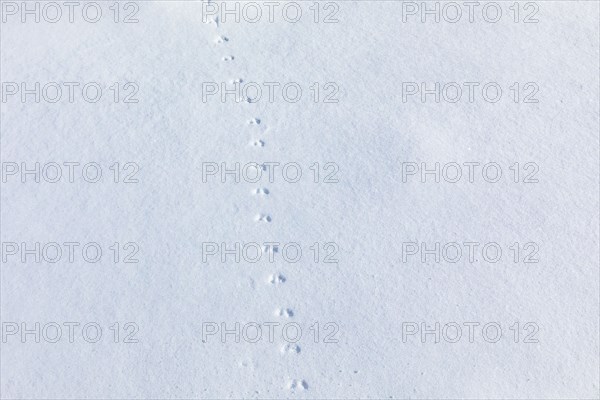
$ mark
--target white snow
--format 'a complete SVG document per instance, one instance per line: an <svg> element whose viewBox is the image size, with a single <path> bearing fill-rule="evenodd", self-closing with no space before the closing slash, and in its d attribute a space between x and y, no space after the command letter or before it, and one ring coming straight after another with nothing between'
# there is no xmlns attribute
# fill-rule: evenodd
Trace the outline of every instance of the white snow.
<svg viewBox="0 0 600 400"><path fill-rule="evenodd" d="M599 398L599 52L599 2L593 1L480 2L470 22L465 2L319 1L275 2L272 23L265 2L226 2L230 10L238 5L240 20L209 13L226 5L214 1L97 1L102 14L97 24L84 20L80 1L69 23L67 4L56 2L63 15L56 23L48 2L2 2L1 46L1 307L0 398L118 399L167 398L454 399ZM103 89L98 102L86 102L81 88L93 81ZM81 249L92 242L103 250L100 262L86 262ZM90 162L88 179L99 165L103 174L95 184L82 179L82 167ZM430 168L440 163L439 183L431 173L421 183L421 162ZM41 7L39 24L29 15L21 22L21 7ZM430 15L421 23L421 8L439 6L440 22ZM231 170L239 162L240 183L229 173L221 183L222 163ZM490 162L487 178L493 181L495 165L503 172L495 184L484 180L481 168ZM431 90L439 82L439 103L431 93L421 100L421 83ZM500 86L501 99L492 104L481 91L488 84L490 98ZM432 250L438 242L440 261L421 252L421 244ZM233 330L240 323L239 344L232 333L221 339L222 327ZM39 103L31 92L21 101L22 87L33 90L39 81ZM490 20L500 8L500 21L491 24L481 14L485 5ZM21 171L40 162L38 177ZM454 17L456 3L463 14L457 23L445 21ZM421 337L422 323L439 332ZM299 22L289 22L298 6L303 11ZM239 263L228 253L239 242ZM91 343L97 325L103 330L98 342ZM463 90L460 100L451 103L457 86ZM51 103L57 86L63 90L59 101ZM259 86L264 97L248 103ZM297 102L290 102L299 86L303 94ZM89 245L86 257L94 258L96 245ZM220 95L239 86L247 92ZM58 164L63 177L52 184ZM257 6L263 14L251 24ZM459 165L462 177L452 184ZM453 343L458 325L463 335ZM263 336L253 343L259 325ZM95 97L94 84L85 95ZM69 81L75 98L69 102Z"/></svg>

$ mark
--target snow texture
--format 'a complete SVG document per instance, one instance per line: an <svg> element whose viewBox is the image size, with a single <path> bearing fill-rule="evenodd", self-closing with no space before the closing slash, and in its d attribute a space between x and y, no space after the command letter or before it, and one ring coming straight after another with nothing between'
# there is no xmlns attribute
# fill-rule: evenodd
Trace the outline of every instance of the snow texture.
<svg viewBox="0 0 600 400"><path fill-rule="evenodd" d="M266 2L212 1L77 2L69 22L69 5L43 2L2 2L1 47L1 321L1 397L25 399L162 399L204 398L319 399L528 399L599 399L599 2L593 1L480 2L471 14L465 2L321 1L274 2L271 21ZM22 7L39 8L39 22Z"/></svg>

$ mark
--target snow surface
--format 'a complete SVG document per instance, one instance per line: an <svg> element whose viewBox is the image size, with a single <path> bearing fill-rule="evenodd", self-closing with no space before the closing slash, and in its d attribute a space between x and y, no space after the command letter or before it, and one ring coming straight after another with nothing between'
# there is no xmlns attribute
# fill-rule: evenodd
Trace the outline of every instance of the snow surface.
<svg viewBox="0 0 600 400"><path fill-rule="evenodd" d="M105 91L97 104L83 101L78 91L74 102L20 101L18 94L1 103L1 156L4 173L9 163L96 162L102 166L103 180L92 184L76 175L74 183L21 182L20 175L9 175L1 186L1 239L4 244L1 277L1 398L274 398L503 398L599 398L599 237L598 219L599 3L595 1L537 1L537 23L514 23L509 2L498 2L504 14L498 23L485 22L478 11L475 22L421 22L418 15L403 22L401 1L337 1L336 23L313 22L312 2L300 2L304 18L293 24L276 15L274 22L203 20L203 2L139 1L138 23L113 23L110 2L100 2L104 15L98 23L87 23L76 11L74 23L23 22L11 15L1 26L1 82L99 82ZM204 82L230 83L237 79L247 82L297 82L304 91L300 102L264 101L202 100ZM202 178L203 163L298 162L304 175L296 184L281 179L234 183ZM421 183L419 174L402 181L402 168L408 163L495 162L502 166L503 178L495 184L481 179ZM484 102L478 90L472 104L464 96L457 104L413 96L403 103L403 82L481 82L498 82L504 94L498 103ZM469 261L465 255L455 263L411 256L403 263L403 243L498 242L503 251L501 262ZM7 254L7 243L98 242L104 251L100 263L85 262L78 251L75 261L46 262ZM278 329L272 344L264 337L256 343L202 334L210 322L232 329L236 323L299 323L303 330L299 343L286 343ZM280 243L273 264L264 258L255 263L202 257L203 243ZM407 322L462 326L462 338L456 343L421 334L402 337ZM54 322L63 327L59 342L6 332L24 322L28 329ZM107 87L115 83L137 83L139 103L114 103ZM509 87L513 82L538 84L537 103L514 102ZM313 102L310 86L315 82L338 84L337 103ZM511 164L536 163L538 183L513 183ZM111 164L137 163L137 183L114 183ZM299 263L282 260L283 243L298 242L304 251ZM95 344L82 339L81 326L92 321L102 327L102 338ZM480 328L492 321L501 325L503 335L495 344L485 341ZM122 263L128 241L138 244L137 263ZM336 263L323 263L325 242L337 245ZM328 161L338 166L337 183L324 183ZM530 241L538 246L537 263L524 263ZM338 327L333 343L323 343L328 322ZM135 343L125 343L127 322L136 323ZM79 322L71 344L64 322ZM120 263L113 262L112 243L121 243ZM465 322L479 323L471 344ZM509 247L516 241L522 246L517 264ZM520 21L534 9L520 2ZM316 241L322 249L317 263L310 248ZM312 165L319 162L319 183L314 183ZM320 2L320 20L333 9ZM319 322L318 344L309 327ZM119 322L118 344L110 327ZM523 338L537 326L532 344ZM519 322L518 343L510 327ZM121 2L120 18L129 13Z"/></svg>

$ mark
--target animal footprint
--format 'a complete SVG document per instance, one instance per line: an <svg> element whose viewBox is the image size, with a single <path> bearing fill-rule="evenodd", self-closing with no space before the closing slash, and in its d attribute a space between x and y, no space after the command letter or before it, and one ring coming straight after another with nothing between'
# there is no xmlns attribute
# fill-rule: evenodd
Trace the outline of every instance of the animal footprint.
<svg viewBox="0 0 600 400"><path fill-rule="evenodd" d="M277 245L273 244L271 246L271 244L269 245L265 245L263 248L263 253L272 254L274 254L279 252L279 248Z"/></svg>
<svg viewBox="0 0 600 400"><path fill-rule="evenodd" d="M292 310L288 308L284 309L277 309L275 313L276 316L287 317L285 318L290 318L294 316L294 314L293 310Z"/></svg>
<svg viewBox="0 0 600 400"><path fill-rule="evenodd" d="M292 390L297 390L295 389L302 390L306 390L308 389L308 385L306 381L302 379L303 380L301 380L294 379L290 382L289 387Z"/></svg>
<svg viewBox="0 0 600 400"><path fill-rule="evenodd" d="M216 26L217 28L219 25L219 19L220 18L217 17L213 18L207 21L205 21L205 23L212 24L214 23Z"/></svg>
<svg viewBox="0 0 600 400"><path fill-rule="evenodd" d="M276 285L281 284L286 282L286 277L281 274L271 274L269 278L269 283Z"/></svg>
<svg viewBox="0 0 600 400"><path fill-rule="evenodd" d="M260 214L255 217L255 220L258 222L266 222L270 223L272 220L272 218L268 215L264 214Z"/></svg>
<svg viewBox="0 0 600 400"><path fill-rule="evenodd" d="M232 55L231 56L227 56L223 57L223 61L232 61L236 58Z"/></svg>
<svg viewBox="0 0 600 400"><path fill-rule="evenodd" d="M221 36L217 37L215 41L217 42L215 43L222 43L227 42L230 40L226 37L224 36Z"/></svg>
<svg viewBox="0 0 600 400"><path fill-rule="evenodd" d="M266 188L257 188L256 190L255 188L254 194L261 195L269 195L270 191Z"/></svg>
<svg viewBox="0 0 600 400"><path fill-rule="evenodd" d="M242 83L244 82L243 79L239 78L238 79L232 80L231 79L230 83L235 84Z"/></svg>
<svg viewBox="0 0 600 400"><path fill-rule="evenodd" d="M292 353L297 354L301 352L301 347L293 343L288 343L282 347L281 350L282 353Z"/></svg>
<svg viewBox="0 0 600 400"><path fill-rule="evenodd" d="M263 147L265 146L265 142L262 140L257 140L252 143L253 146L258 147Z"/></svg>
<svg viewBox="0 0 600 400"><path fill-rule="evenodd" d="M249 124L253 125L254 124L259 125L261 122L261 120L257 118L255 118L251 120L250 119Z"/></svg>

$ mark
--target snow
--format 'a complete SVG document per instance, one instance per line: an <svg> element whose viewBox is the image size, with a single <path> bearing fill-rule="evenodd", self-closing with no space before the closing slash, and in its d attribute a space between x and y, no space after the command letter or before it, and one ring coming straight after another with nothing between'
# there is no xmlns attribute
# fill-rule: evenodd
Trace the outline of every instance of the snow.
<svg viewBox="0 0 600 400"><path fill-rule="evenodd" d="M599 2L587 1L492 2L484 19L482 1L468 21L468 6L458 1L462 15L457 23L448 2L356 1L276 2L271 23L264 2L178 1L96 2L102 13L96 24L83 19L81 1L68 22L68 5L57 1L63 16L55 24L47 2L40 2L40 23L30 14L21 22L21 2L1 2L1 245L1 398L178 398L349 398L448 399L599 398L599 114ZM440 8L439 23L430 15L421 23L421 7ZM439 163L439 182L421 170L434 168ZM222 16L221 9L237 5L240 13ZM421 91L433 89L439 83L439 101ZM249 22L257 5L263 14L259 22ZM298 6L303 11L299 22L289 22ZM97 83L102 90L101 99L91 103ZM498 7L502 12L499 22L488 22ZM40 162L38 175L22 172ZM90 262L98 246L103 252L98 262ZM258 86L264 96L248 103ZM497 86L503 91L499 101L491 102ZM303 330L298 343L292 340L298 326ZM60 100L52 104L56 88L62 89ZM58 164L62 177L52 184ZM253 343L257 325L263 336ZM103 332L94 344L95 326ZM463 335L453 343L457 325ZM300 87L303 96L291 102ZM494 183L497 167L503 175Z"/></svg>

